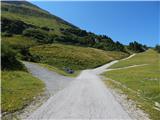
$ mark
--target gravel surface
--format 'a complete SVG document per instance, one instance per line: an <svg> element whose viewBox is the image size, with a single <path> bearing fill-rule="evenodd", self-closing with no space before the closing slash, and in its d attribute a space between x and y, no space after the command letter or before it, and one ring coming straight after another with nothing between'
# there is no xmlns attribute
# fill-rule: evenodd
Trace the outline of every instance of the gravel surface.
<svg viewBox="0 0 160 120"><path fill-rule="evenodd" d="M120 70L130 68L139 67L148 65L150 64L142 64L138 65L133 65L125 67L119 68L109 69L105 70L107 71Z"/></svg>
<svg viewBox="0 0 160 120"><path fill-rule="evenodd" d="M62 76L56 73L52 72L37 65L32 63L29 63L25 62L25 64L31 73L42 80L46 83L46 86L51 95L49 99L47 101L31 114L29 116L26 120L60 120L65 119L69 120L82 119L97 119L95 120L104 119L102 120L111 119L122 120L137 119L138 114L142 114L140 118L143 118L142 111L138 112L133 109L132 109L132 113L127 110L127 105L130 107L128 108L133 108L132 106L127 103L129 102L122 100L124 99L119 99L122 97L117 96L115 92L111 91L102 81L100 74L108 70L107 69L107 68L119 61L114 61L102 66L95 69L87 70L82 71L80 75L76 78L70 78ZM126 59L133 57L134 55L131 56ZM135 115L130 115L133 113Z"/></svg>
<svg viewBox="0 0 160 120"><path fill-rule="evenodd" d="M98 74L99 74L105 71L107 67L108 67L118 61L114 61L98 68L91 70L86 70L82 71L80 75L69 84L62 90L58 92L53 96L50 97L47 102L46 102L28 117L27 119L37 120L38 119L131 119L129 115L117 101L115 98L103 83L100 78ZM34 64L28 64L31 66L28 68L35 68L30 67ZM42 69L40 76L41 75L43 75ZM38 71L40 70L39 68Z"/></svg>
<svg viewBox="0 0 160 120"><path fill-rule="evenodd" d="M37 64L29 62L23 62L24 64L32 75L38 78L44 82L48 91L50 95L54 95L56 93L60 90L62 89L70 83L73 79L73 78L66 77L58 74L57 73L44 68L45 67L42 67Z"/></svg>

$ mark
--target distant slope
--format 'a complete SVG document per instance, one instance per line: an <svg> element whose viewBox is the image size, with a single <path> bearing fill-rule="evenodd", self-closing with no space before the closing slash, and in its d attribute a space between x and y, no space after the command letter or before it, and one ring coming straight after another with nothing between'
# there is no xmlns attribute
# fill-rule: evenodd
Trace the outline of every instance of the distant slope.
<svg viewBox="0 0 160 120"><path fill-rule="evenodd" d="M117 52L105 51L97 49L91 48L81 47L69 45L56 44L52 44L50 45L45 45L37 46L30 48L30 52L32 56L34 56L38 57L38 62L44 63L63 69L63 67L67 67L71 68L75 70L80 70L84 69L93 68L104 64L113 60L122 58L127 56L128 54L121 52Z"/></svg>
<svg viewBox="0 0 160 120"><path fill-rule="evenodd" d="M157 52L151 49L150 49L145 52L141 52L143 53L136 54L136 56L132 57L132 59L123 60L111 66L110 68L119 68L126 67L134 65L149 64L153 64L158 62L159 61L159 57L158 53L155 53Z"/></svg>
<svg viewBox="0 0 160 120"><path fill-rule="evenodd" d="M118 42L114 42L111 38L105 35L97 35L93 33L82 30L69 23L58 17L53 15L46 11L26 1L2 1L2 17L1 21L2 29L2 44L6 44L10 47L16 50L18 59L21 59L26 61L39 62L46 63L50 65L55 66L61 69L65 66L71 67L76 70L91 68L96 67L110 61L115 59L119 59L128 55L125 49L124 45ZM57 53L61 50L61 54ZM108 56L109 54L115 56ZM40 44L42 46L36 46ZM52 54L48 54L48 52ZM113 51L115 52L108 52Z"/></svg>

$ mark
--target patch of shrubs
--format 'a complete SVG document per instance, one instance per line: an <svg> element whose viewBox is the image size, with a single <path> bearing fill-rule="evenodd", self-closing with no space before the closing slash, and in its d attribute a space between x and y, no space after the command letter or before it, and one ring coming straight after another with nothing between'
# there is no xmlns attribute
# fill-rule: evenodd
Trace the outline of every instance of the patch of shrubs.
<svg viewBox="0 0 160 120"><path fill-rule="evenodd" d="M65 35L67 36L58 36L54 38L54 41L60 43L73 44L74 44L74 45L79 43L79 41L78 37L70 35Z"/></svg>
<svg viewBox="0 0 160 120"><path fill-rule="evenodd" d="M61 30L65 37L61 38L60 41L67 42L69 42L73 44L84 45L82 46L92 47L109 51L121 51L126 52L124 45L117 41L118 42L115 42L110 38L105 35L97 35L93 33L89 32L84 31L86 30L81 30L77 28L78 29L73 28L63 29L61 27L60 31Z"/></svg>
<svg viewBox="0 0 160 120"><path fill-rule="evenodd" d="M159 54L160 52L160 45L156 45L155 48L155 49Z"/></svg>
<svg viewBox="0 0 160 120"><path fill-rule="evenodd" d="M44 26L45 27L37 27L23 22L18 20L11 20L7 18L2 18L2 30L3 36L12 36L12 34L21 34L27 37L29 37L36 41L36 42L44 44L50 44L56 42L68 44L71 44L83 46L92 47L108 51L119 51L126 52L124 45L117 41L118 42L114 42L112 39L105 35L97 35L93 33L82 30L78 28L71 28L63 29L65 28L60 28L60 31L64 34L60 36L52 34L50 31L54 31L55 30ZM142 45L135 41L129 44L128 49L135 52L142 52L146 50L147 48L146 46Z"/></svg>
<svg viewBox="0 0 160 120"><path fill-rule="evenodd" d="M25 69L22 63L20 62L16 59L16 55L17 53L11 48L7 45L5 44L4 43L1 47L1 69L4 70L25 70Z"/></svg>
<svg viewBox="0 0 160 120"><path fill-rule="evenodd" d="M30 28L25 30L24 29L23 35L27 37L30 37L37 41L37 42L42 43L48 44L49 43L53 43L54 41L55 36L53 34L49 34L49 33L43 30L39 29Z"/></svg>
<svg viewBox="0 0 160 120"><path fill-rule="evenodd" d="M1 31L5 33L12 34L22 34L23 31L27 28L31 27L35 27L35 26L28 24L24 23L23 21L17 20L13 20L6 18L2 17L1 22Z"/></svg>
<svg viewBox="0 0 160 120"><path fill-rule="evenodd" d="M13 34L5 32L1 33L1 36L4 37L12 37L13 35Z"/></svg>
<svg viewBox="0 0 160 120"><path fill-rule="evenodd" d="M49 32L50 30L54 31L54 29L52 27L51 29L47 27L43 26L42 28L41 26L41 29Z"/></svg>
<svg viewBox="0 0 160 120"><path fill-rule="evenodd" d="M67 29L59 29L63 32L62 33L66 35L66 34L70 34L71 33L80 37L83 37L88 35L88 33L84 30L83 30L76 28L69 28Z"/></svg>
<svg viewBox="0 0 160 120"><path fill-rule="evenodd" d="M148 49L146 45L143 45L135 41L130 43L129 44L128 49L134 52L138 52L136 53L140 52L143 52Z"/></svg>
<svg viewBox="0 0 160 120"><path fill-rule="evenodd" d="M40 57L35 55L31 55L29 51L29 47L25 48L20 48L22 49L18 52L21 54L16 55L21 59L26 61L35 62L39 62L40 61ZM18 56L19 55L21 56Z"/></svg>

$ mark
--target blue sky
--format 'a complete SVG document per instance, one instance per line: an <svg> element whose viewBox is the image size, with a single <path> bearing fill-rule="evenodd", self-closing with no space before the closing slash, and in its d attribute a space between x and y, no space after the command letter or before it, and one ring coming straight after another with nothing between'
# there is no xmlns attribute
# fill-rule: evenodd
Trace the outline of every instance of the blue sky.
<svg viewBox="0 0 160 120"><path fill-rule="evenodd" d="M156 2L144 2L140 1L136 2L116 2L112 1L94 2L61 2L52 2L54 1L42 2L32 1L34 4L46 10L55 15L60 17L65 20L79 27L88 31L93 32L97 34L104 34L110 37L115 41L119 41L124 44L128 44L130 42L135 40L141 43L146 44L149 46L155 46L155 44L159 43L160 38L160 33L158 30L158 26L160 27L159 23L160 9L158 8L160 5L160 3Z"/></svg>

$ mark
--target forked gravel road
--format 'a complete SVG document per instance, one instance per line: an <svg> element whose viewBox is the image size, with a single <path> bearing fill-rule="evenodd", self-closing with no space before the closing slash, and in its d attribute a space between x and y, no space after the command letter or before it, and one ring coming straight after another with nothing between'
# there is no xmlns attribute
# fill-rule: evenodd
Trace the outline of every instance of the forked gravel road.
<svg viewBox="0 0 160 120"><path fill-rule="evenodd" d="M58 91L62 89L70 83L73 79L73 78L66 77L58 74L55 72L49 71L51 70L45 69L45 68L38 65L38 64L27 62L23 62L23 64L27 67L28 71L32 73L32 75L38 78L44 82L48 91L51 96L58 92Z"/></svg>
<svg viewBox="0 0 160 120"><path fill-rule="evenodd" d="M26 62L25 63L26 66L32 74L45 82L49 92L50 92L51 96L48 100L27 118L27 119L36 120L67 119L71 120L72 119L123 119L131 119L129 115L117 101L110 91L104 84L101 80L99 74L103 73L110 66L119 61L114 61L95 69L87 70L82 71L80 75L76 78L71 78L65 77L53 72L49 71L46 69L35 64Z"/></svg>

